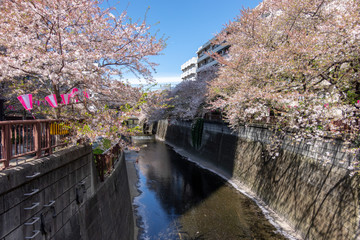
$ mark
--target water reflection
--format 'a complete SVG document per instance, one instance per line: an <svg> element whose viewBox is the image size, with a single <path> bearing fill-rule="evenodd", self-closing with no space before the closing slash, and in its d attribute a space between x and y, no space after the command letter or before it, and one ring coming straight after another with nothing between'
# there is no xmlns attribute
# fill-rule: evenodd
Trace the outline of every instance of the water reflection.
<svg viewBox="0 0 360 240"><path fill-rule="evenodd" d="M214 174L198 167L194 164L187 161L162 142L150 143L139 152L138 165L140 181L139 189L142 193L135 200L138 214L142 221L143 230L138 239L284 239L281 235L275 234L275 228L264 218L260 209L250 200L225 183L226 182Z"/></svg>

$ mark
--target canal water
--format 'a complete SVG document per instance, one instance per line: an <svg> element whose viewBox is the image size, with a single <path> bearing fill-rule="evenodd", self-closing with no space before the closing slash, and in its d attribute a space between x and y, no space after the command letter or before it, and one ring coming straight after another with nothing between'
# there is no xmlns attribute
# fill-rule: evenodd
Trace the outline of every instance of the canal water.
<svg viewBox="0 0 360 240"><path fill-rule="evenodd" d="M140 228L138 239L162 239L166 240L173 239L216 239L223 240L227 239L278 240L285 239L282 235L278 234L274 226L269 223L258 206L251 200L239 192L215 174L200 168L193 163L188 161L178 154L170 147L162 142L153 142L142 148L136 156L136 167L139 179L137 187L141 194L134 199L134 206L137 217L137 223Z"/></svg>

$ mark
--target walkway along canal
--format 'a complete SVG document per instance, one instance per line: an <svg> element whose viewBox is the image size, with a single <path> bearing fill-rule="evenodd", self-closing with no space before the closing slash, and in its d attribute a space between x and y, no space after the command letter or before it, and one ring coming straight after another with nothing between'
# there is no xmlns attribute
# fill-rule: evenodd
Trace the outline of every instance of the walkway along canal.
<svg viewBox="0 0 360 240"><path fill-rule="evenodd" d="M140 194L134 198L134 205L137 218L137 224L140 228L138 239L270 239L286 239L277 230L264 216L261 210L253 200L249 199L212 172L202 169L193 163L188 161L163 142L152 142L141 148L140 153L132 152L126 154L127 166L135 165L139 179L137 185Z"/></svg>

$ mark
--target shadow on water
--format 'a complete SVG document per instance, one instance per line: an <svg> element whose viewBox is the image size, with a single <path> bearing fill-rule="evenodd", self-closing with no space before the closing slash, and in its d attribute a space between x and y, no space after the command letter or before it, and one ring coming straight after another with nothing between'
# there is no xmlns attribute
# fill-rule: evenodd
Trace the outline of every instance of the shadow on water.
<svg viewBox="0 0 360 240"><path fill-rule="evenodd" d="M231 187L222 179L216 175L199 167L185 159L162 142L155 142L142 149L139 153L137 166L139 173L139 189L142 193L134 201L137 206L137 213L142 222L143 230L138 239L285 239L280 235L275 233L276 229L266 220L261 211L255 203L241 194Z"/></svg>
<svg viewBox="0 0 360 240"><path fill-rule="evenodd" d="M210 177L211 173L198 168L195 164L187 162L179 155L166 145L162 143L155 143L156 147L153 144L148 144L151 145L140 153L142 173L146 173L147 181L147 187L157 193L161 204L168 214L181 214L188 210L192 206L206 198L213 192L219 188L225 183L214 177ZM153 151L154 147L157 149Z"/></svg>

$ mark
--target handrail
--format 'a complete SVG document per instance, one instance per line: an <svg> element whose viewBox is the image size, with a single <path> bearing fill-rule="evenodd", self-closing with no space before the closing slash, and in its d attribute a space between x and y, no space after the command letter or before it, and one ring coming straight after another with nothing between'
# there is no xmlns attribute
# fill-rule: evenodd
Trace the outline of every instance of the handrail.
<svg viewBox="0 0 360 240"><path fill-rule="evenodd" d="M0 126L4 125L13 124L18 124L24 122L27 124L39 123L50 122L57 122L62 120L48 119L40 119L38 120L18 120L4 121L0 121Z"/></svg>
<svg viewBox="0 0 360 240"><path fill-rule="evenodd" d="M1 168L1 163L5 168L9 167L10 161L11 160L16 158L34 154L37 159L45 155L52 154L52 150L57 146L64 145L64 144L57 142L57 138L53 135L65 135L69 134L69 130L64 126L65 122L63 120L45 119L40 120L31 120L9 121L0 121L0 170Z"/></svg>

